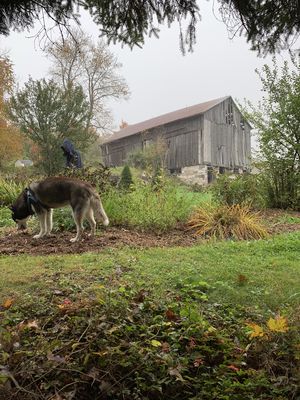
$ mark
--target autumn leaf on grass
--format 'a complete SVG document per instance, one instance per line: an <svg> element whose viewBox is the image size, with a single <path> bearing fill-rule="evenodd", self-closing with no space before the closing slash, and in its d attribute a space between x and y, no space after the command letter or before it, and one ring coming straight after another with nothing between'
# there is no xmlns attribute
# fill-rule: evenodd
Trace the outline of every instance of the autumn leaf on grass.
<svg viewBox="0 0 300 400"><path fill-rule="evenodd" d="M278 315L275 319L271 318L268 320L267 325L270 330L274 332L287 332L289 328L288 329L287 323L287 319Z"/></svg>
<svg viewBox="0 0 300 400"><path fill-rule="evenodd" d="M250 338L262 337L266 334L265 333L262 327L254 323L248 323L247 326L252 330L249 333Z"/></svg>
<svg viewBox="0 0 300 400"><path fill-rule="evenodd" d="M62 357L58 355L54 355L53 353L49 351L47 354L47 359L50 361L52 361L56 363L65 363L66 361L65 357Z"/></svg>
<svg viewBox="0 0 300 400"><path fill-rule="evenodd" d="M199 357L195 359L193 363L194 367L197 367L195 368L199 367L199 366L204 364L204 362L202 358Z"/></svg>
<svg viewBox="0 0 300 400"><path fill-rule="evenodd" d="M165 315L167 319L167 320L171 321L175 321L178 320L178 316L170 309L167 309L165 313Z"/></svg>
<svg viewBox="0 0 300 400"><path fill-rule="evenodd" d="M21 331L25 329L37 329L39 328L38 321L36 320L31 320L27 321L21 321L18 325L18 329Z"/></svg>
<svg viewBox="0 0 300 400"><path fill-rule="evenodd" d="M162 345L162 352L167 353L171 352L170 351L170 347L169 343L165 342L163 342Z"/></svg>
<svg viewBox="0 0 300 400"><path fill-rule="evenodd" d="M62 310L69 308L72 304L71 300L70 300L67 298L63 300L63 303L58 305L58 308Z"/></svg>
<svg viewBox="0 0 300 400"><path fill-rule="evenodd" d="M162 345L161 342L160 342L156 340L151 340L151 345L155 347L160 347Z"/></svg>
<svg viewBox="0 0 300 400"><path fill-rule="evenodd" d="M0 310L3 309L7 309L11 307L14 301L14 299L10 298L6 300L5 300L3 304L0 306Z"/></svg>

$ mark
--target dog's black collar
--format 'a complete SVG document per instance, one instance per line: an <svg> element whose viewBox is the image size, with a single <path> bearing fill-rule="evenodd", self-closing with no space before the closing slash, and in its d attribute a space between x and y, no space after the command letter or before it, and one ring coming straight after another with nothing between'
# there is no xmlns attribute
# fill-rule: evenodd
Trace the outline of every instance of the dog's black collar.
<svg viewBox="0 0 300 400"><path fill-rule="evenodd" d="M34 210L35 210L38 211L41 207L48 210L49 208L40 202L36 197L34 193L30 188L26 188L25 191L26 191L27 201L28 211L30 215L34 215L35 214ZM34 209L33 208L34 206Z"/></svg>
<svg viewBox="0 0 300 400"><path fill-rule="evenodd" d="M30 188L25 188L27 200L28 211L30 215L34 215L34 212L32 206L36 206L38 202L34 194Z"/></svg>

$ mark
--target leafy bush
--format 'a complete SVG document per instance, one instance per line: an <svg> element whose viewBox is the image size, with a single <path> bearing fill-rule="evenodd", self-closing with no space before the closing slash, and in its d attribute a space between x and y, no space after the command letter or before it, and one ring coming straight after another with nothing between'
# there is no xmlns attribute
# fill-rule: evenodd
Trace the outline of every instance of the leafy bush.
<svg viewBox="0 0 300 400"><path fill-rule="evenodd" d="M191 211L192 205L201 203L201 196L188 195L178 187L167 181L164 186L158 191L154 191L151 184L144 184L140 182L134 185L134 190L125 193L112 188L102 195L103 204L112 224L130 227L136 227L145 230L149 230L161 232L174 228L179 221L184 222L186 221Z"/></svg>
<svg viewBox="0 0 300 400"><path fill-rule="evenodd" d="M97 167L88 167L76 169L72 169L66 168L60 175L64 176L77 178L81 180L85 181L89 183L93 186L101 193L106 190L106 189L112 182L112 177L109 168L105 167L100 163Z"/></svg>
<svg viewBox="0 0 300 400"><path fill-rule="evenodd" d="M267 235L266 229L262 225L257 213L251 212L249 207L237 204L232 206L224 205L218 207L210 205L199 207L194 213L188 223L190 229L194 229L198 235L222 239L226 239L231 238L239 240L258 239L265 238Z"/></svg>
<svg viewBox="0 0 300 400"><path fill-rule="evenodd" d="M261 188L264 190L266 202L268 207L272 208L291 209L296 211L300 211L300 174L299 170L293 170L283 161L279 162L278 159L276 163L262 163L263 171L259 174L260 178Z"/></svg>
<svg viewBox="0 0 300 400"><path fill-rule="evenodd" d="M230 205L241 204L247 204L259 208L263 207L265 203L264 197L259 189L260 187L258 179L258 176L248 174L238 175L234 175L222 174L224 175L219 175L214 183L211 187L213 198L217 201L222 204Z"/></svg>

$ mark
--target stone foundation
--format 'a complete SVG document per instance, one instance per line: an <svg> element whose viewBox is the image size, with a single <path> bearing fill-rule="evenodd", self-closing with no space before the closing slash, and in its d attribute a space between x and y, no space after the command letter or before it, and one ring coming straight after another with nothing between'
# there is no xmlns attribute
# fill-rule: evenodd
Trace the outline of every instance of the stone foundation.
<svg viewBox="0 0 300 400"><path fill-rule="evenodd" d="M200 186L206 186L214 181L217 176L221 173L233 174L229 176L233 179L237 175L244 174L244 170L241 168L234 168L236 169L223 168L223 171L221 172L219 167L213 167L205 165L199 165L195 166L183 167L180 171L182 172L177 174L177 177L185 183L189 185L193 185L196 184Z"/></svg>
<svg viewBox="0 0 300 400"><path fill-rule="evenodd" d="M192 184L197 184L202 186L206 186L208 183L208 167L205 165L196 165L198 166L193 166L183 167L181 172L182 173L178 174L178 178L187 184L194 185Z"/></svg>

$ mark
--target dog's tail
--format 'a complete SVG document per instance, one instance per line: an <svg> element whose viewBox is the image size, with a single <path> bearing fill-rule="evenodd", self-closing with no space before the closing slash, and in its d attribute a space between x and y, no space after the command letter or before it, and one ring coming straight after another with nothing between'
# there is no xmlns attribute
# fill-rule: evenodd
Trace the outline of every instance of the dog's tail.
<svg viewBox="0 0 300 400"><path fill-rule="evenodd" d="M109 224L109 220L103 207L100 197L96 194L93 193L92 197L91 198L91 206L94 212L94 215L97 222L103 222L101 223L105 226L108 226Z"/></svg>

